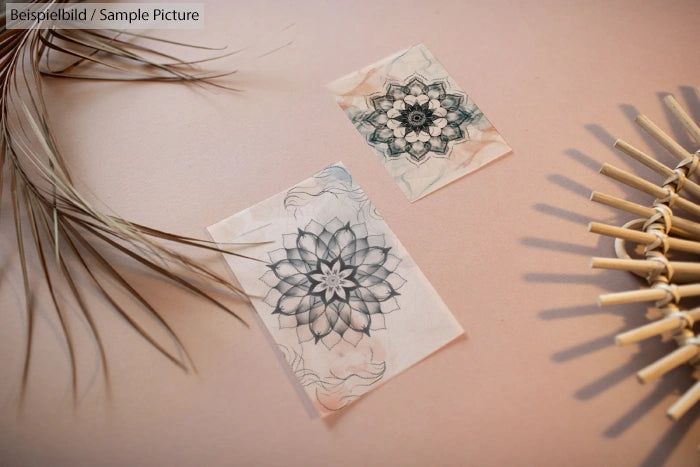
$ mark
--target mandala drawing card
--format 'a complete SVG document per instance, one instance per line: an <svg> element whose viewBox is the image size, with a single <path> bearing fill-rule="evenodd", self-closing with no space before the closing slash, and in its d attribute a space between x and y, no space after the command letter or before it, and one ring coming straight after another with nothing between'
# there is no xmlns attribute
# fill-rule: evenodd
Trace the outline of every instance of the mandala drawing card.
<svg viewBox="0 0 700 467"><path fill-rule="evenodd" d="M443 67L422 43L405 50L326 85L352 123L368 143L408 199L414 201L512 151L483 113L469 97L454 81Z"/></svg>
<svg viewBox="0 0 700 467"><path fill-rule="evenodd" d="M462 328L364 193L341 164L336 163L294 187L207 228L213 239L220 244L231 242L263 242L246 249L245 254L264 261L227 256L226 260L244 290L253 297L253 305L307 395L322 416L338 411L354 400L427 356L463 333Z"/></svg>

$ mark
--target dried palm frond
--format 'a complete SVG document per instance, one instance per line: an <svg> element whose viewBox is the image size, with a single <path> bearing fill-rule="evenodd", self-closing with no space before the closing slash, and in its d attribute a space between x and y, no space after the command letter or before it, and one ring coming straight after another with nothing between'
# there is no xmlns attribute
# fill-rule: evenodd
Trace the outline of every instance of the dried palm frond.
<svg viewBox="0 0 700 467"><path fill-rule="evenodd" d="M74 401L77 387L76 357L61 291L66 289L83 315L96 341L107 389L110 385L107 361L99 330L87 304L86 293L96 291L149 343L176 365L186 370L194 368L179 338L163 316L130 282L111 258L115 253L133 259L146 269L224 310L240 320L239 316L207 290L203 282L224 288L238 298L247 299L246 294L227 279L172 248L176 244L230 254L238 254L221 248L211 242L165 232L129 221L96 208L78 191L49 126L42 88L42 76L99 80L152 81L171 81L228 88L214 80L230 73L202 73L195 68L195 64L229 55L224 54L195 61L185 61L142 45L137 41L158 41L183 47L196 47L128 32L42 29L5 29L4 12L0 34L0 203L4 191L9 190L16 242L23 284L26 319L26 343L20 400L24 397L31 362L36 306L33 302L33 292L42 282L48 290L69 353ZM144 327L124 303L124 296L134 300L162 327L174 343L177 351L170 351ZM32 261L38 264L37 268L30 268Z"/></svg>

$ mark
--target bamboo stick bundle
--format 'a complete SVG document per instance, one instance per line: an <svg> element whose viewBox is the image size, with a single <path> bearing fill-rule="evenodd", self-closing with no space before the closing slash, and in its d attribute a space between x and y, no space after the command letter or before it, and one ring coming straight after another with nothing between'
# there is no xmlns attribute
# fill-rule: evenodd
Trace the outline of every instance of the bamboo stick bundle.
<svg viewBox="0 0 700 467"><path fill-rule="evenodd" d="M662 317L650 323L617 335L615 339L617 345L626 345L669 333L679 347L637 373L638 380L642 383L651 381L680 366L688 364L700 371L700 337L693 326L700 318L700 308L683 309L681 302L684 298L700 296L700 260L680 261L673 259L673 255L680 253L700 256L700 203L700 185L690 178L696 176L700 157L700 149L690 152L668 135L646 116L640 114L634 121L679 162L674 168L668 167L625 141L617 139L613 147L665 178L659 184L605 163L600 172L614 180L653 197L649 207L594 191L591 200L639 217L619 227L592 221L588 227L590 232L615 238L615 258L592 258L591 267L627 271L646 278L649 288L604 294L598 297L598 306L610 306L648 301L654 302ZM672 96L664 97L664 103L694 141L700 146L700 128ZM667 410L668 418L677 420L700 400L700 381L698 381ZM643 257L631 258L626 247L627 241L644 246Z"/></svg>

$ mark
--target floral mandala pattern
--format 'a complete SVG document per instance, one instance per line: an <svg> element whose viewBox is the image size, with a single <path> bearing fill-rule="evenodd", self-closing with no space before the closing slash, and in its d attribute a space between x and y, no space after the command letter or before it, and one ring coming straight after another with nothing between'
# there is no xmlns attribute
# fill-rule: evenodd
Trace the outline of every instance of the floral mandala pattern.
<svg viewBox="0 0 700 467"><path fill-rule="evenodd" d="M447 155L452 144L468 136L466 126L483 116L475 106L473 110L468 110L465 106L465 95L447 93L445 81L435 81L428 84L418 76L414 76L405 85L393 83L387 84L386 93L370 98L370 103L374 110L362 119L375 129L367 138L371 144L384 150L385 155L391 159L407 156L411 162L419 164L427 160L430 153L443 156ZM386 150L380 143L386 144Z"/></svg>
<svg viewBox="0 0 700 467"><path fill-rule="evenodd" d="M366 225L362 223L351 225L335 218L325 225L312 220L304 229L298 229L297 233L283 235L283 248L269 252L270 262L268 271L259 279L271 288L264 301L274 309L273 314L278 314L280 328L295 328L300 342L311 341L322 342L330 349L342 339L355 345L372 330L385 329L384 315L398 309L397 291L406 281L395 272L401 260L390 253L391 247L386 247L384 235L368 235Z"/></svg>

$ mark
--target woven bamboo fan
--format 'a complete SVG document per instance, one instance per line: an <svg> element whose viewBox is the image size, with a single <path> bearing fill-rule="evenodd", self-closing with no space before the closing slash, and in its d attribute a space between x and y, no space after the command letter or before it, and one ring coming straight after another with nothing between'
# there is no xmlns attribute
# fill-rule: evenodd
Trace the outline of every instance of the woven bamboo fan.
<svg viewBox="0 0 700 467"><path fill-rule="evenodd" d="M589 231L602 235L614 237L616 258L592 258L591 267L629 271L646 278L649 287L645 289L606 294L598 297L598 305L603 306L652 301L660 312L660 318L648 324L616 336L616 343L623 346L666 333L670 334L679 347L656 362L638 371L637 376L642 384L651 381L679 366L690 363L695 369L694 378L700 381L700 338L693 324L700 321L700 307L689 309L683 306L683 298L700 296L700 261L677 261L678 254L700 255L700 204L687 198L700 199L700 186L690 178L696 174L700 157L700 150L691 153L671 138L644 115L638 115L635 122L680 162L674 169L668 167L622 140L616 141L613 147L666 178L661 185L656 184L608 164L603 165L601 173L623 184L656 198L649 207L597 192L592 193L591 200L622 210L639 217L619 227L595 222L589 224ZM676 421L700 400L700 382L698 381L668 409L667 416ZM700 144L700 128L670 95L664 98L665 104L682 125L696 144ZM644 246L640 259L631 259L626 242Z"/></svg>

